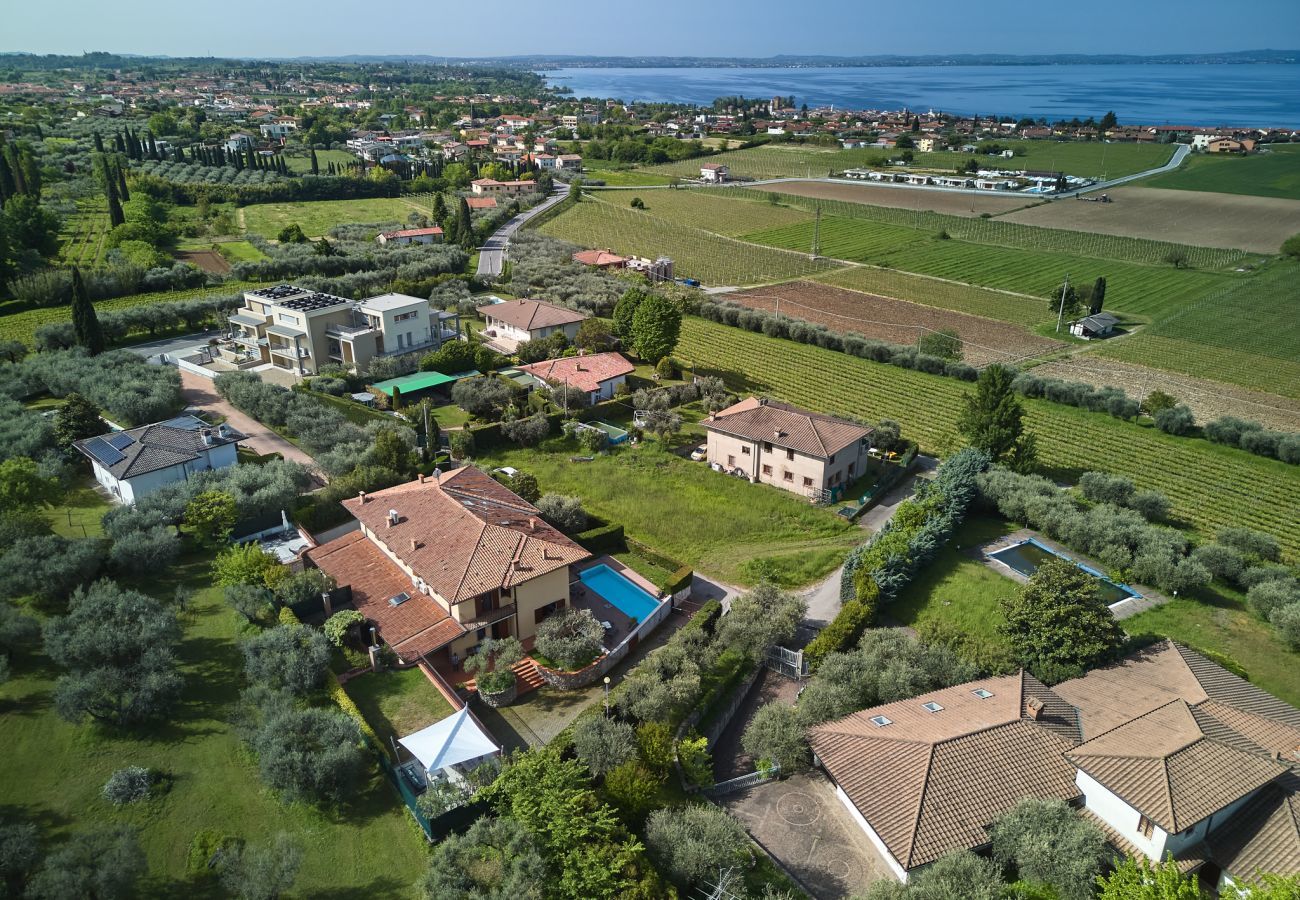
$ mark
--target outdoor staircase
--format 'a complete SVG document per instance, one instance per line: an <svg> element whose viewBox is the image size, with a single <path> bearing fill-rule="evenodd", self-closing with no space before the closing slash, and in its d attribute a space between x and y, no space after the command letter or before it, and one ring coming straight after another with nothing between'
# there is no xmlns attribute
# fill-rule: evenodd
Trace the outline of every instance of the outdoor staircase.
<svg viewBox="0 0 1300 900"><path fill-rule="evenodd" d="M545 683L538 673L531 657L525 657L521 662L512 667L512 671L516 674L517 694L522 695L542 687ZM476 691L476 682L473 678L462 683L463 688L469 691Z"/></svg>

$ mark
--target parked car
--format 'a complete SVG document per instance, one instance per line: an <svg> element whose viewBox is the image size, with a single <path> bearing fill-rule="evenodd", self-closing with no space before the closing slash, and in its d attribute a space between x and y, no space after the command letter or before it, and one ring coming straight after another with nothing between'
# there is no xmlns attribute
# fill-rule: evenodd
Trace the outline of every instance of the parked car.
<svg viewBox="0 0 1300 900"><path fill-rule="evenodd" d="M692 451L690 455L691 460L696 461L704 461L707 457L707 444L701 444Z"/></svg>

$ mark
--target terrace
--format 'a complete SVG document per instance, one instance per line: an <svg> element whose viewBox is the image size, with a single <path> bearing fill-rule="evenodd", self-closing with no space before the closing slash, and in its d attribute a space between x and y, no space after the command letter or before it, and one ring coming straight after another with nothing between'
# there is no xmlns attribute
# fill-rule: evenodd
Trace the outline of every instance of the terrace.
<svg viewBox="0 0 1300 900"><path fill-rule="evenodd" d="M612 650L625 641L658 606L647 610L646 601L661 603L661 592L653 583L611 556L602 556L571 568L574 578L570 584L570 605L574 608L588 610L599 623L606 624L604 642L605 650ZM638 590L647 596L637 595Z"/></svg>

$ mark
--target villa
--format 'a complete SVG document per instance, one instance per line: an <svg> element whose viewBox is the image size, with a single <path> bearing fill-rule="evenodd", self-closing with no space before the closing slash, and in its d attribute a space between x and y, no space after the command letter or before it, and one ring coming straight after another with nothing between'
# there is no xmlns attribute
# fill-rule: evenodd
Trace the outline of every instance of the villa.
<svg viewBox="0 0 1300 900"><path fill-rule="evenodd" d="M548 302L529 299L520 299L478 306L477 312L485 318L484 336L491 339L490 344L496 349L508 354L513 354L521 343L549 337L557 331L562 331L571 343L576 337L579 327L588 317L574 310Z"/></svg>
<svg viewBox="0 0 1300 900"><path fill-rule="evenodd" d="M193 416L181 416L163 422L76 441L72 445L91 461L94 476L115 498L127 505L133 504L141 497L167 484L185 480L193 473L235 465L237 461L237 442L247 438L224 423L215 427Z"/></svg>
<svg viewBox="0 0 1300 900"><path fill-rule="evenodd" d="M613 398L616 388L626 383L626 377L635 370L635 366L619 353L611 352L557 358L519 367L523 371L553 385L563 384L584 392L591 404Z"/></svg>

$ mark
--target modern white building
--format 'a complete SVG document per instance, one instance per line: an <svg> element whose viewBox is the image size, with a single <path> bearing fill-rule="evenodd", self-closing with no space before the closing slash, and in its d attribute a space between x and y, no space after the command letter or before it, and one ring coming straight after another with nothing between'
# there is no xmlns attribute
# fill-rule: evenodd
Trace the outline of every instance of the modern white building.
<svg viewBox="0 0 1300 900"><path fill-rule="evenodd" d="M73 446L90 460L96 480L123 504L132 505L140 498L167 484L186 480L191 474L235 465L237 461L237 442L247 437L224 424L212 426L193 416L182 416L167 421L76 441Z"/></svg>

